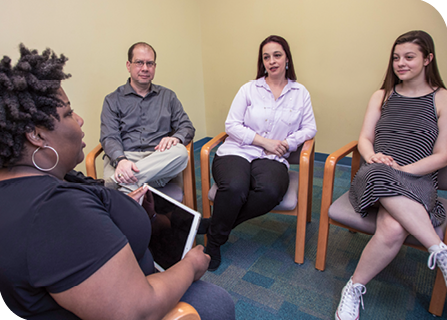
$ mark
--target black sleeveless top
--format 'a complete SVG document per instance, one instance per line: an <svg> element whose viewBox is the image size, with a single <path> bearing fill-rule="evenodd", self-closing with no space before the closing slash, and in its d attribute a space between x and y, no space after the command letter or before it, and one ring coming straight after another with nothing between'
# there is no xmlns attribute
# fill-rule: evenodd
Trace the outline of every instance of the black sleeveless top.
<svg viewBox="0 0 447 320"><path fill-rule="evenodd" d="M375 153L381 153L391 156L398 164L402 166L416 162L431 155L438 135L437 113L435 108L434 99L436 91L421 97L405 97L393 91L389 98L382 108L381 116L376 125L375 132L374 149ZM384 164L375 163L371 164L364 164L359 170L352 183L350 191L350 200L355 210L365 216L367 208L375 203L381 197L397 196L401 195L421 203L429 213L432 223L435 227L441 224L445 218L445 209L437 198L437 171L423 176L416 175L396 170Z"/></svg>

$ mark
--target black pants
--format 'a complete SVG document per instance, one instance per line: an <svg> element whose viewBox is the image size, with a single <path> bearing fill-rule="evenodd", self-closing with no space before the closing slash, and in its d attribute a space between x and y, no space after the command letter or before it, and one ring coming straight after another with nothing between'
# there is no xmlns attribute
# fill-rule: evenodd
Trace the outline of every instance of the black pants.
<svg viewBox="0 0 447 320"><path fill-rule="evenodd" d="M208 241L211 246L219 246L225 243L228 239L231 230L244 221L260 216L267 213L280 203L288 189L289 181L288 170L286 165L275 160L263 159L255 159L251 163L242 157L230 155L220 157L216 155L212 165L212 171L213 177L218 187L214 202L211 224L208 233Z"/></svg>

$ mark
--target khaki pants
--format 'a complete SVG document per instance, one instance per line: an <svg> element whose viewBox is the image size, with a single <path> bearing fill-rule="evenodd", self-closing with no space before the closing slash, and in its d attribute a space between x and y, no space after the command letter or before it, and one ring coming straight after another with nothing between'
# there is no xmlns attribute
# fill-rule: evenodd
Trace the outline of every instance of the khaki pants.
<svg viewBox="0 0 447 320"><path fill-rule="evenodd" d="M164 187L169 181L180 173L186 168L188 160L188 153L184 145L180 143L162 152L158 151L146 151L142 152L136 151L126 151L124 152L127 158L135 163L140 171L134 173L138 181L136 184L119 184L119 190L127 193L137 189L137 188L146 183L154 187ZM106 156L104 159L104 177L109 177L114 180L115 169L110 164L110 159Z"/></svg>

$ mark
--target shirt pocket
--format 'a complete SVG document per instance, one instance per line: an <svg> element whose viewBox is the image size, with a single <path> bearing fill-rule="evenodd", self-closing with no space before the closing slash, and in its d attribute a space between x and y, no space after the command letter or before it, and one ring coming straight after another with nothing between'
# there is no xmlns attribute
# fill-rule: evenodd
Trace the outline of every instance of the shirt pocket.
<svg viewBox="0 0 447 320"><path fill-rule="evenodd" d="M297 108L293 108L287 107L282 110L281 118L280 120L282 124L287 126L289 134L299 129L302 121L302 110Z"/></svg>

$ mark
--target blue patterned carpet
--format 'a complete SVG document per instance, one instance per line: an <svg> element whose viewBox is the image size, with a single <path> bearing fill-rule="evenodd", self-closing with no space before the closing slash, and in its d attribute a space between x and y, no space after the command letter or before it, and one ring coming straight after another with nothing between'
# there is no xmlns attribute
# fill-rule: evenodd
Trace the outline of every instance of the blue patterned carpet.
<svg viewBox="0 0 447 320"><path fill-rule="evenodd" d="M342 228L331 226L326 269L323 273L315 269L323 168L323 163L315 162L312 214L312 222L307 224L305 260L304 265L296 265L293 260L295 247L296 218L272 213L246 222L232 231L229 241L222 248L222 264L216 272L206 272L203 279L221 286L229 292L235 301L237 319L334 319L334 313L338 304L341 290L353 273L361 253L370 237L362 234L353 234ZM366 286L368 291L364 296L365 310L361 310L361 319L434 319L428 310L435 273L427 267L428 253L404 246L394 261L381 273ZM344 194L349 186L350 168L341 166L337 170L334 197ZM200 159L196 151L196 175L199 211L201 210ZM198 236L198 243L203 243L203 236ZM443 318L447 318L447 311L444 310Z"/></svg>

